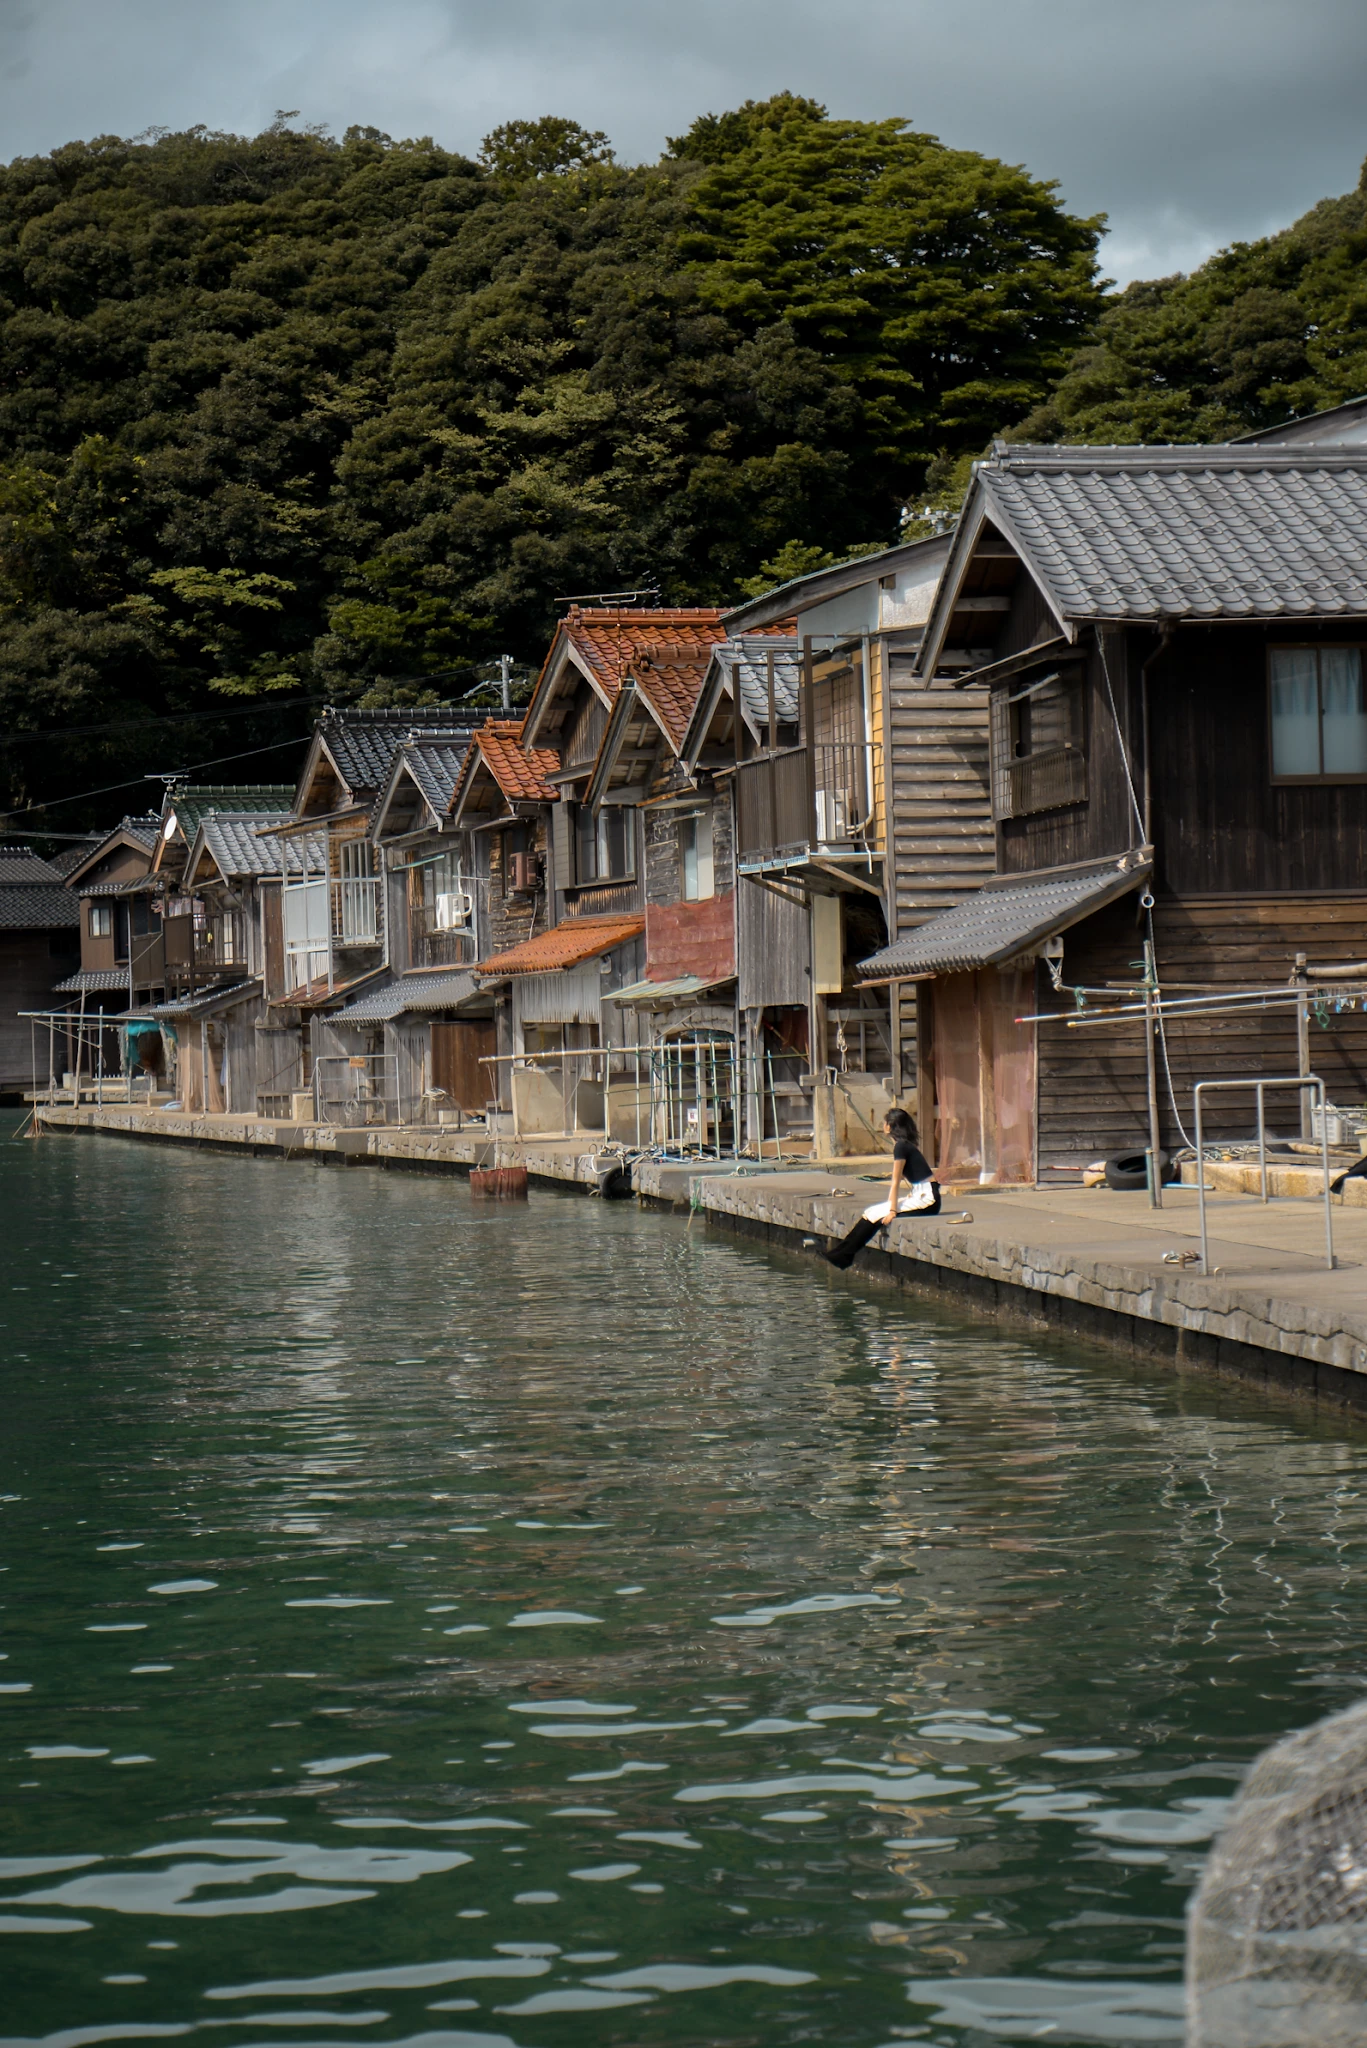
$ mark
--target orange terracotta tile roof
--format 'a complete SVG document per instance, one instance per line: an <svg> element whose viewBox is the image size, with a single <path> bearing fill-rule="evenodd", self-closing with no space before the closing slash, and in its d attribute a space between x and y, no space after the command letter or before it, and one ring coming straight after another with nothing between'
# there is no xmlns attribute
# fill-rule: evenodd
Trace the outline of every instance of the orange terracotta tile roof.
<svg viewBox="0 0 1367 2048"><path fill-rule="evenodd" d="M644 934L645 913L611 913L569 920L506 951L476 963L473 971L480 976L551 971L568 968Z"/></svg>
<svg viewBox="0 0 1367 2048"><path fill-rule="evenodd" d="M659 656L643 655L629 669L640 692L657 716L676 753L682 748L691 715L707 672L710 649L700 649L694 658L681 658L679 649L668 647Z"/></svg>
<svg viewBox="0 0 1367 2048"><path fill-rule="evenodd" d="M569 609L561 625L573 648L604 691L610 706L626 674L642 656L656 651L666 658L685 659L695 653L704 660L714 644L726 637L720 625L722 609L711 607L680 607L645 610L576 608Z"/></svg>
<svg viewBox="0 0 1367 2048"><path fill-rule="evenodd" d="M557 753L544 747L524 750L520 742L523 721L491 719L476 730L455 785L448 811L453 813L461 803L476 767L483 761L506 801L557 801L558 791L545 777L560 765Z"/></svg>

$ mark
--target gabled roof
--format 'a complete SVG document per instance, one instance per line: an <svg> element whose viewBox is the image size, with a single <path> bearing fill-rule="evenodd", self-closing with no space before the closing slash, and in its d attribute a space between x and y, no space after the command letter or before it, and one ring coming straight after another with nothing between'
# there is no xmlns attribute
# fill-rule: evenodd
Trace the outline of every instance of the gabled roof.
<svg viewBox="0 0 1367 2048"><path fill-rule="evenodd" d="M506 803L558 801L559 791L546 779L558 766L558 756L548 748L524 748L521 743L522 721L491 719L475 731L450 798L447 815L456 822L469 810L483 808L474 800L481 782Z"/></svg>
<svg viewBox="0 0 1367 2048"><path fill-rule="evenodd" d="M869 584L899 580L899 572L909 572L915 582L933 581L950 543L946 533L901 543L794 578L761 596L726 612L723 623L729 633L773 630L786 623L790 628L801 614Z"/></svg>
<svg viewBox="0 0 1367 2048"><path fill-rule="evenodd" d="M58 880L49 885L9 884L0 887L0 930L38 930L67 928L80 925L80 905Z"/></svg>
<svg viewBox="0 0 1367 2048"><path fill-rule="evenodd" d="M386 782L396 749L410 736L442 734L460 746L467 740L472 724L469 714L456 706L412 706L370 710L328 709L320 718L295 798L304 791L319 750L325 752L352 799L375 796Z"/></svg>
<svg viewBox="0 0 1367 2048"><path fill-rule="evenodd" d="M1057 934L1131 890L1150 874L1152 866L1135 852L1116 859L1035 876L1001 876L858 964L865 979L919 978L1000 964Z"/></svg>
<svg viewBox="0 0 1367 2048"><path fill-rule="evenodd" d="M1357 396L1331 408L1297 418L1275 427L1258 430L1236 438L1233 445L1243 446L1253 443L1301 448L1313 444L1329 444L1335 446L1367 446L1367 396Z"/></svg>
<svg viewBox="0 0 1367 2048"><path fill-rule="evenodd" d="M648 756L658 756L662 746L677 760L708 671L708 654L701 650L687 658L679 658L671 649L663 659L643 654L631 668L617 694L605 728L584 798L595 810L610 789L630 789L641 784L651 765Z"/></svg>
<svg viewBox="0 0 1367 2048"><path fill-rule="evenodd" d="M412 737L403 739L393 754L387 779L372 808L371 831L378 840L387 830L400 833L425 829L441 830L469 745L468 738ZM390 816L397 806L400 815L397 822ZM404 819L405 809L416 814ZM407 798L402 798L407 784Z"/></svg>
<svg viewBox="0 0 1367 2048"><path fill-rule="evenodd" d="M126 816L91 847L82 851L77 860L66 869L66 885L79 895L78 881L81 875L121 847L140 852L150 859L157 850L162 821L155 813L140 816Z"/></svg>
<svg viewBox="0 0 1367 2048"><path fill-rule="evenodd" d="M1347 619L1367 616L1367 450L1326 446L1297 451L1259 445L1093 448L998 445L990 459L978 464L923 641L917 669L928 674L939 658L978 539L995 532L1024 564L1066 636L1073 639L1081 622Z"/></svg>
<svg viewBox="0 0 1367 2048"><path fill-rule="evenodd" d="M201 821L186 862L186 877L194 879L206 855L224 880L303 875L323 871L322 851L309 838L287 839L273 833L262 838L262 829L278 822L279 812L208 815Z"/></svg>
<svg viewBox="0 0 1367 2048"><path fill-rule="evenodd" d="M694 707L680 751L690 769L694 768L716 725L720 709L732 702L739 682L742 716L755 738L762 741L767 736L769 668L772 656L776 721L789 726L798 722L802 658L792 634L743 634L727 638L713 649L705 680Z"/></svg>
<svg viewBox="0 0 1367 2048"><path fill-rule="evenodd" d="M27 883L48 883L60 885L63 879L62 873L48 861L34 854L28 846L0 847L0 886Z"/></svg>
<svg viewBox="0 0 1367 2048"><path fill-rule="evenodd" d="M289 811L294 789L288 785L185 785L169 788L162 817L175 816L177 829L188 846L205 815L245 814L278 816Z"/></svg>
<svg viewBox="0 0 1367 2048"><path fill-rule="evenodd" d="M712 644L722 636L719 607L597 608L572 606L558 625L526 714L523 731L524 743L543 742L554 734L563 711L561 700L572 696L580 680L584 678L609 711L626 676L646 654L661 662L695 660L706 655Z"/></svg>
<svg viewBox="0 0 1367 2048"><path fill-rule="evenodd" d="M612 913L573 919L540 934L512 948L476 963L473 971L482 977L566 969L641 936L645 929L645 913Z"/></svg>

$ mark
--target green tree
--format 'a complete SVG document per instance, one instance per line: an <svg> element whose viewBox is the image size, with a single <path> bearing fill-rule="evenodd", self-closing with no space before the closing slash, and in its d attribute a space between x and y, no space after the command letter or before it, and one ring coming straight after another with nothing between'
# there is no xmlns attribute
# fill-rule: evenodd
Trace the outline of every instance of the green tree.
<svg viewBox="0 0 1367 2048"><path fill-rule="evenodd" d="M536 665L564 593L653 584L673 601L732 601L776 564L834 558L894 540L934 461L952 460L1037 403L1095 312L1094 224L1069 219L1046 184L890 123L833 122L814 104L785 97L700 122L656 165L619 166L602 136L562 116L504 125L475 160L357 126L338 141L282 117L253 139L198 129L128 142L107 136L0 167L0 732L0 797L11 805L115 780L165 761L156 720L173 714L177 759L202 759L303 729L295 697L404 704L476 689L499 653ZM119 730L59 749L22 743L24 733L106 722ZM260 709L225 723L231 698Z"/></svg>
<svg viewBox="0 0 1367 2048"><path fill-rule="evenodd" d="M1133 284L1107 307L1088 342L1075 353L1052 396L1007 432L1010 439L1115 443L1217 441L1334 405L1367 389L1367 166L1355 191L1321 202L1285 231L1222 251L1190 275Z"/></svg>

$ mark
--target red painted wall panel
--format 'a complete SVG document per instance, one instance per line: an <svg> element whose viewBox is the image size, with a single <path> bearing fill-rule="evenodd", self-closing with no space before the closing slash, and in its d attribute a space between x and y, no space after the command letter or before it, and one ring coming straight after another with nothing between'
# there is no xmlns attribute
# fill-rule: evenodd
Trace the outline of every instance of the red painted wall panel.
<svg viewBox="0 0 1367 2048"><path fill-rule="evenodd" d="M690 974L711 980L727 977L735 973L734 896L729 892L699 901L647 906L646 917L647 979L663 981Z"/></svg>

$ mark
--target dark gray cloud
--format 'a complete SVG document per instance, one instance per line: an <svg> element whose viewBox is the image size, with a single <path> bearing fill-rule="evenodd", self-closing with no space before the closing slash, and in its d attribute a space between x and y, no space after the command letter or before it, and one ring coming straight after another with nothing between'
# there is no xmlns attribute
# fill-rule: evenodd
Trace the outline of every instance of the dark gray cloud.
<svg viewBox="0 0 1367 2048"><path fill-rule="evenodd" d="M199 123L254 132L284 106L340 130L355 121L469 150L499 121L557 111L607 131L624 159L650 158L695 116L789 87L861 119L900 114L956 145L977 148L1057 179L1070 207L1110 215L1105 267L1120 279L1191 267L1216 247L1284 225L1319 198L1351 187L1367 148L1367 9L1361 0L868 0L843 8L822 0L388 0L196 0L0 0L0 146L6 155L44 151L69 138Z"/></svg>

